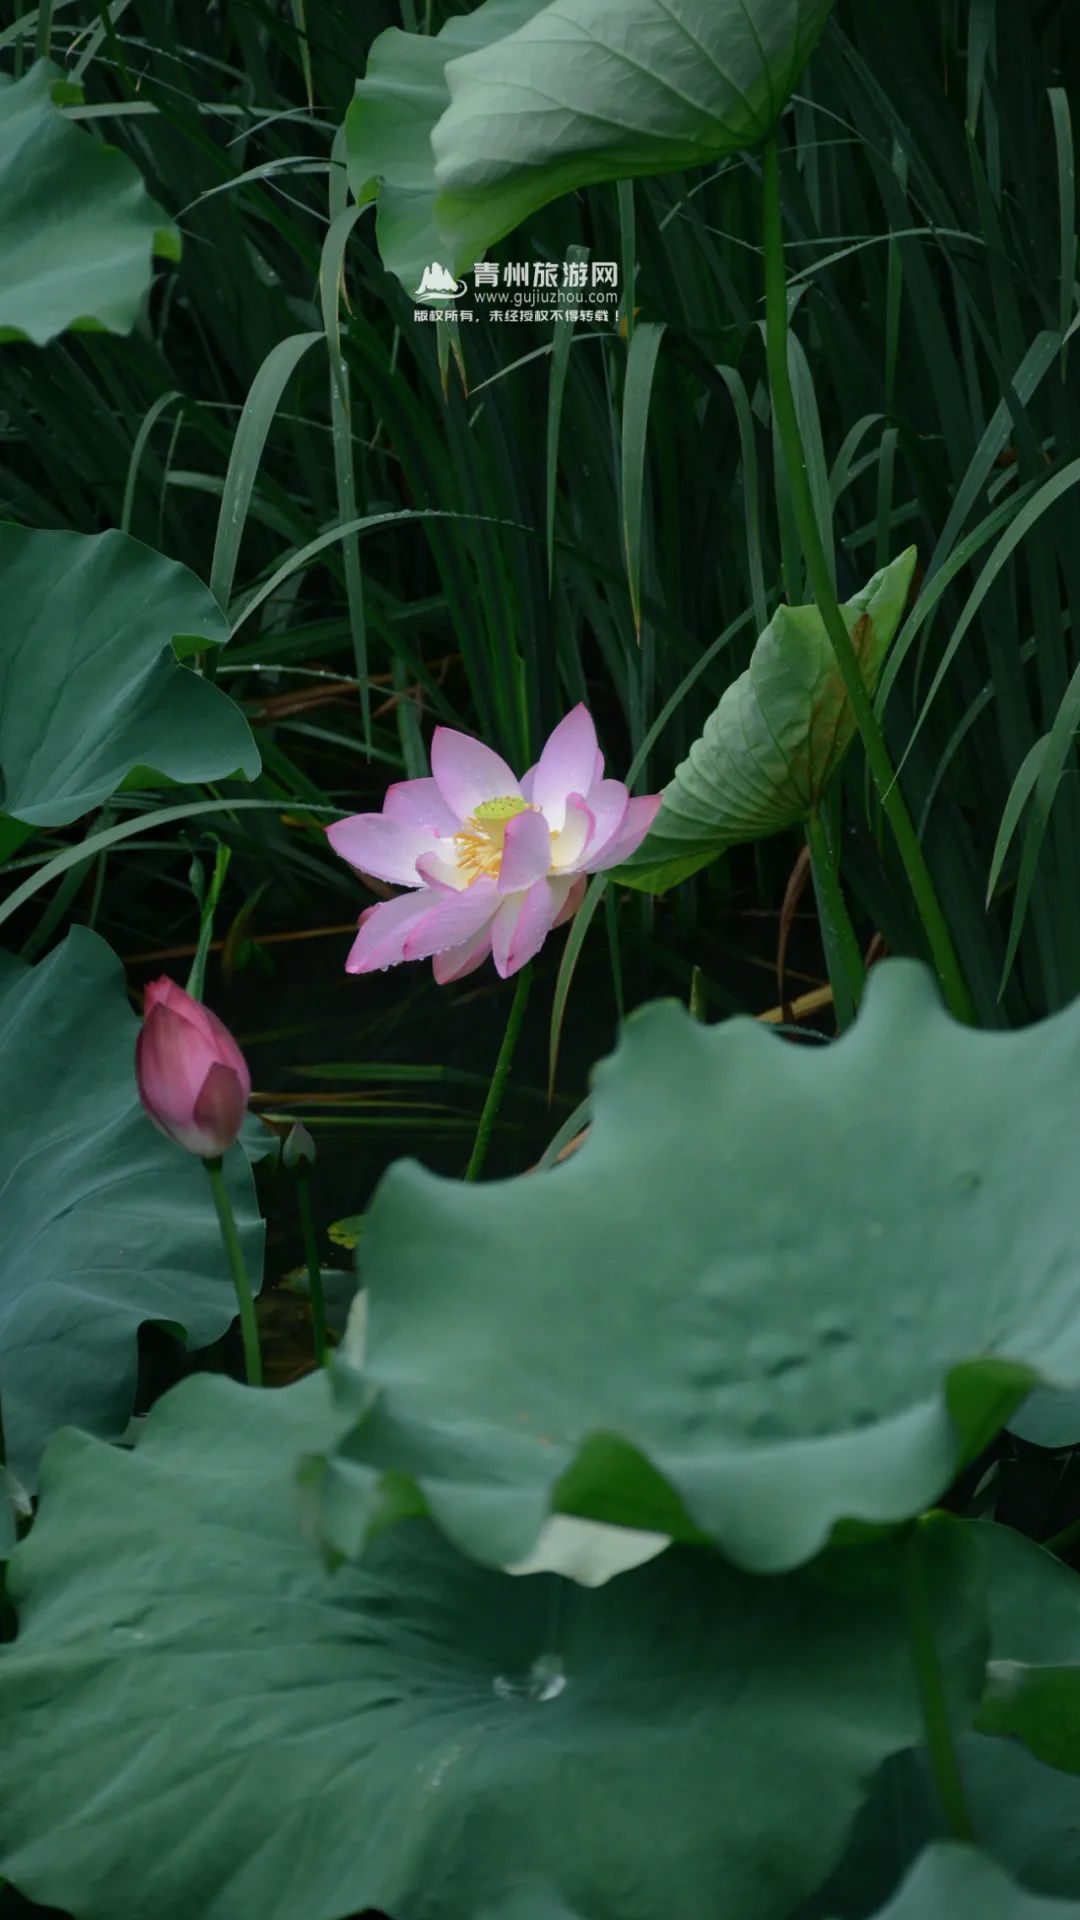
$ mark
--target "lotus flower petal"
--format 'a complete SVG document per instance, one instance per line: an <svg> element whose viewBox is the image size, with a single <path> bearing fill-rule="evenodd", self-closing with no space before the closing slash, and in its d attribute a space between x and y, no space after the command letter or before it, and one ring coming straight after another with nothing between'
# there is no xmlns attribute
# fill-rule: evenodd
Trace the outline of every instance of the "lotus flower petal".
<svg viewBox="0 0 1080 1920"><path fill-rule="evenodd" d="M417 861L417 873L423 882L437 891L460 891L469 885L470 874L458 864L457 850L451 841L437 843L434 851L423 854Z"/></svg>
<svg viewBox="0 0 1080 1920"><path fill-rule="evenodd" d="M589 865L592 872L604 871L616 866L629 857L643 841L659 810L662 795L650 795L629 799L625 817L616 835L595 861L590 858Z"/></svg>
<svg viewBox="0 0 1080 1920"><path fill-rule="evenodd" d="M519 796L519 786L515 776L499 755L482 743L455 730L439 726L434 733L431 750L432 771L439 791L458 824L467 821L483 803L496 799Z"/></svg>
<svg viewBox="0 0 1080 1920"><path fill-rule="evenodd" d="M483 876L461 892L445 892L432 896L434 903L430 911L406 935L403 946L403 958L408 961L424 959L455 948L472 939L491 923L499 904L495 882Z"/></svg>
<svg viewBox="0 0 1080 1920"><path fill-rule="evenodd" d="M407 826L433 828L439 836L452 836L457 830L460 822L447 805L434 778L425 777L392 784L387 791L383 805L383 812L387 818Z"/></svg>
<svg viewBox="0 0 1080 1920"><path fill-rule="evenodd" d="M247 1107L247 1096L235 1069L215 1061L206 1077L195 1103L193 1117L195 1125L203 1139L214 1142L214 1153L223 1151L235 1141L242 1127Z"/></svg>
<svg viewBox="0 0 1080 1920"><path fill-rule="evenodd" d="M510 977L536 955L551 928L563 901L553 884L546 879L540 879L524 893L508 896L499 908L492 923L492 951L496 969L503 978Z"/></svg>
<svg viewBox="0 0 1080 1920"><path fill-rule="evenodd" d="M590 714L583 704L578 704L555 728L544 747L536 767L532 785L532 801L543 810L553 831L558 832L564 824L566 800L570 793L586 794L595 783L598 753L595 727Z"/></svg>
<svg viewBox="0 0 1080 1920"><path fill-rule="evenodd" d="M580 874L573 878L566 890L566 897L555 918L552 923L552 931L569 922L575 915L582 903L588 884L588 875ZM556 892L567 884L556 879L551 883Z"/></svg>
<svg viewBox="0 0 1080 1920"><path fill-rule="evenodd" d="M594 861L606 848L623 825L629 800L628 790L623 783L612 779L598 781L586 796L586 803L594 818L595 825L588 847L588 864L591 868Z"/></svg>
<svg viewBox="0 0 1080 1920"><path fill-rule="evenodd" d="M540 812L523 812L507 823L498 882L498 891L502 895L524 891L548 873L552 863L552 836L546 819Z"/></svg>
<svg viewBox="0 0 1080 1920"><path fill-rule="evenodd" d="M327 828L327 836L335 851L359 872L393 884L415 887L421 884L417 871L417 860L436 845L438 837L433 827L404 824L379 814L357 814L335 823Z"/></svg>
<svg viewBox="0 0 1080 1920"><path fill-rule="evenodd" d="M433 908L436 898L429 889L423 888L369 908L360 916L357 935L346 962L346 970L351 973L366 973L398 964L404 959L404 943L408 934Z"/></svg>
<svg viewBox="0 0 1080 1920"><path fill-rule="evenodd" d="M561 830L552 837L550 853L552 867L558 874L577 870L587 863L587 854L593 838L595 827L594 816L580 794L572 793L567 798L564 824Z"/></svg>
<svg viewBox="0 0 1080 1920"><path fill-rule="evenodd" d="M454 948L433 957L433 973L438 984L449 984L460 980L473 972L483 964L491 952L491 924L489 923L471 939Z"/></svg>

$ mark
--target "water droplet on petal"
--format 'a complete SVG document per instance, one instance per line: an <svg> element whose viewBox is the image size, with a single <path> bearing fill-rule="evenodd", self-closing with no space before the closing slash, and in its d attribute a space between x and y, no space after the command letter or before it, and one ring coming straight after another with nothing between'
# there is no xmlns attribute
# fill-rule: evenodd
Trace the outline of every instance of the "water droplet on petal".
<svg viewBox="0 0 1080 1920"><path fill-rule="evenodd" d="M541 1703L556 1699L565 1689L567 1681L562 1658L556 1654L545 1654L538 1657L524 1674L497 1676L493 1683L493 1691L501 1699L518 1699Z"/></svg>

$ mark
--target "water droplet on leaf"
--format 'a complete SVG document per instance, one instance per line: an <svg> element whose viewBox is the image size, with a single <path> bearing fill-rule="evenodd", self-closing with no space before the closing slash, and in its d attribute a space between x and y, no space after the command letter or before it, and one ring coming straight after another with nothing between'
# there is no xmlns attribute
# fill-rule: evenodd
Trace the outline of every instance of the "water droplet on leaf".
<svg viewBox="0 0 1080 1920"><path fill-rule="evenodd" d="M554 1654L545 1654L538 1657L523 1675L498 1675L493 1682L494 1693L501 1699L518 1699L544 1703L557 1698L565 1689L567 1681L561 1656Z"/></svg>

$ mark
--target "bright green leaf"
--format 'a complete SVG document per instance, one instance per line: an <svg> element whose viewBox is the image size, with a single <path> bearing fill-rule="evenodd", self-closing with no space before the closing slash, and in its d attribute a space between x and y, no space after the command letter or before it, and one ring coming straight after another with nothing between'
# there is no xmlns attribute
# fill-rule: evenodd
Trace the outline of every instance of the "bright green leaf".
<svg viewBox="0 0 1080 1920"><path fill-rule="evenodd" d="M661 809L643 845L618 872L620 882L661 893L732 846L803 822L818 803L855 735L855 723L831 646L817 607L781 605L756 643L748 669L729 687L664 792ZM902 618L916 557L911 547L878 573L841 609L872 693L887 650Z"/></svg>
<svg viewBox="0 0 1080 1920"><path fill-rule="evenodd" d="M20 1634L0 1655L0 1870L31 1898L97 1920L336 1920L367 1908L430 1920L638 1920L729 1912L744 1920L781 1920L832 1868L870 1776L886 1757L919 1737L897 1543L846 1552L784 1582L741 1576L714 1555L674 1551L594 1592L544 1575L516 1581L463 1560L423 1521L388 1534L364 1565L327 1574L300 1529L291 1486L297 1454L330 1444L335 1430L323 1376L265 1395L201 1375L158 1404L130 1455L76 1435L61 1436L46 1459L40 1517L9 1569ZM958 1724L970 1723L983 1663L981 1562L967 1527L948 1521L928 1538L928 1581Z"/></svg>
<svg viewBox="0 0 1080 1920"><path fill-rule="evenodd" d="M42 1448L55 1428L69 1422L111 1437L122 1434L130 1413L136 1384L138 1327L149 1320L183 1328L195 1348L222 1336L235 1316L235 1302L203 1166L158 1133L141 1110L134 1084L133 1055L137 1023L127 1001L121 968L104 941L80 926L34 969L11 961L0 976L0 1162L4 1169L4 1229L0 1255L0 1403L9 1467L31 1485ZM247 1161L239 1148L229 1158L230 1180L250 1271L259 1275L262 1238Z"/></svg>
<svg viewBox="0 0 1080 1920"><path fill-rule="evenodd" d="M328 1223L327 1232L329 1240L335 1245L350 1251L355 1250L362 1233L364 1218L363 1214L353 1214Z"/></svg>
<svg viewBox="0 0 1080 1920"><path fill-rule="evenodd" d="M180 237L160 207L150 198L131 159L68 121L57 103L59 69L41 60L17 82L0 74L0 340L27 339L42 346L71 326L128 334L135 323L151 280L154 253L179 258Z"/></svg>
<svg viewBox="0 0 1080 1920"><path fill-rule="evenodd" d="M260 758L247 722L227 694L178 661L172 638L183 636L181 650L220 645L228 638L227 623L206 588L190 570L116 530L94 536L0 525L0 807L16 819L44 826L66 825L114 793L135 766L148 766L172 781L191 783L242 772L249 779L259 774Z"/></svg>
<svg viewBox="0 0 1080 1920"><path fill-rule="evenodd" d="M438 193L434 220L451 266L461 269L544 204L593 183L695 167L762 141L775 123L828 18L833 0L664 0L551 0L509 36L450 62L445 73L451 102L431 133Z"/></svg>
<svg viewBox="0 0 1080 1920"><path fill-rule="evenodd" d="M552 1173L469 1187L400 1163L386 1178L368 1215L363 1254L369 1316L363 1386L353 1430L323 1468L326 1534L341 1552L357 1552L376 1517L381 1475L411 1474L433 1515L462 1549L503 1567L526 1557L553 1510L693 1539L705 1532L741 1565L779 1571L813 1556L843 1519L884 1526L912 1517L936 1500L1035 1384L1080 1385L1080 1277L1075 1258L1075 1113L1080 1005L1009 1036L976 1032L949 1019L924 968L898 959L873 970L857 1024L829 1049L795 1049L746 1019L706 1028L671 1003L646 1008L627 1023L617 1053L596 1072L590 1135L578 1153Z"/></svg>

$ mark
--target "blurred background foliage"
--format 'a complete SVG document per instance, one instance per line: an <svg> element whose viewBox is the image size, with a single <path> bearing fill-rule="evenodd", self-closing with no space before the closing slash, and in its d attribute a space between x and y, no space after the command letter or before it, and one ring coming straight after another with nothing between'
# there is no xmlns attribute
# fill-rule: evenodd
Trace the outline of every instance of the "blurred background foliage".
<svg viewBox="0 0 1080 1920"><path fill-rule="evenodd" d="M622 773L664 715L637 790L664 785L781 597L808 599L773 441L764 366L759 160L745 154L694 173L589 190L552 205L493 251L499 259L563 258L572 246L633 271L618 328L566 330L558 353L548 326L463 325L456 353L379 264L370 207L341 239L347 194L339 129L374 36L390 25L434 33L459 7L437 0L56 0L0 28L0 60L15 77L44 53L84 91L72 119L125 151L184 240L181 260L158 262L148 306L129 337L86 331L3 347L1 515L34 528L124 529L207 579L236 628L216 676L250 718L264 760L261 781L203 790L221 808L90 857L12 923L34 957L76 920L93 924L125 959L133 991L163 969L183 979L199 929L190 868L230 847L206 991L249 1051L261 1111L300 1116L318 1134L328 1210L354 1212L387 1160L406 1150L460 1172L505 1018L501 985L490 971L440 991L424 967L353 981L341 970L356 912L373 898L328 852L314 808L374 809L388 780L421 772L434 722L478 732L521 767L576 699L593 708L612 772ZM801 414L818 498L831 502L836 582L843 600L890 556L915 543L919 594L884 684L886 729L983 1024L1023 1024L1080 991L1080 812L1074 747L1080 564L1080 389L1076 377L1076 230L1069 92L1080 71L1080 20L1064 0L841 0L786 115L783 190ZM528 1165L582 1097L588 1065L609 1046L620 1010L654 994L687 996L694 966L710 1018L741 1009L831 1030L816 912L798 836L784 835L734 853L659 901L610 889L585 942L568 1002L554 1106L546 1098L548 1024L560 945L548 943L491 1170ZM856 750L844 771L842 866L858 934L868 953L923 951L904 879ZM4 874L19 882L54 853L162 798L127 791L74 827L35 833L14 850ZM354 518L406 512L354 538L331 533ZM282 807L230 810L253 793ZM629 576L640 575L640 633Z"/></svg>

